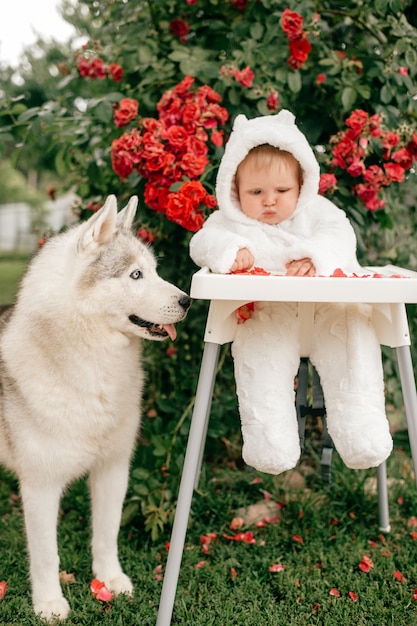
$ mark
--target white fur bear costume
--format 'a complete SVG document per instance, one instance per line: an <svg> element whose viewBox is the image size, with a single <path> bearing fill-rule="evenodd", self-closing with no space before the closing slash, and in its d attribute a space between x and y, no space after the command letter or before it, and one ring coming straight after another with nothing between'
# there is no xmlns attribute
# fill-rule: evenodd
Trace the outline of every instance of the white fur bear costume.
<svg viewBox="0 0 417 626"><path fill-rule="evenodd" d="M318 193L319 165L306 138L297 127L292 113L283 109L277 114L248 120L243 114L237 117L218 172L216 192L219 207L192 238L190 245L190 256L196 264L218 273L229 273L239 248L247 248L255 259L254 265L276 273L286 273L285 263L307 257L311 259L318 275L331 275L337 267L349 272L361 271L356 256L356 240L354 232L344 212ZM325 396L328 430L339 453L347 466L357 469L379 466L392 451L392 441L386 416L381 352L370 318L370 306L358 304L324 304L316 306L310 359L318 371ZM261 471L277 474L294 467L301 456L294 398L294 378L298 372L300 353L296 303L256 303L252 316L244 323L239 325L232 348L243 439L243 458L247 464ZM247 217L240 208L235 182L236 168L252 148L262 144L269 144L292 153L301 165L303 181L295 211L289 218L274 226Z"/></svg>

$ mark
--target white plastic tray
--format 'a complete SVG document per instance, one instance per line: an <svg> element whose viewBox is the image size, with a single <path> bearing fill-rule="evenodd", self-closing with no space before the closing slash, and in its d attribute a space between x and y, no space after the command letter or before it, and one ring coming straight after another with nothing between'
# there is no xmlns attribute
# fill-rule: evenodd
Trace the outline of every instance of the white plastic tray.
<svg viewBox="0 0 417 626"><path fill-rule="evenodd" d="M190 294L193 299L247 301L330 302L396 303L417 303L417 272L392 265L381 267L367 267L362 270L365 276L355 277L296 277L269 275L237 274L214 274L204 267L192 276ZM383 275L382 279L373 277L374 273ZM402 278L391 277L400 275Z"/></svg>

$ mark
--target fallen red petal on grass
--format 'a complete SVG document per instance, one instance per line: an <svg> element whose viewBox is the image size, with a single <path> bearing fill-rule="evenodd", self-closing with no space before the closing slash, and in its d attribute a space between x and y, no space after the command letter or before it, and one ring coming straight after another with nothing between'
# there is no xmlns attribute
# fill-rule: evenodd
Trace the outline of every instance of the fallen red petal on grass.
<svg viewBox="0 0 417 626"><path fill-rule="evenodd" d="M105 587L103 587L95 596L97 600L104 602L109 602L113 600L113 596L112 592Z"/></svg>
<svg viewBox="0 0 417 626"><path fill-rule="evenodd" d="M413 600L417 601L417 587L415 590L414 588L413 595Z"/></svg>
<svg viewBox="0 0 417 626"><path fill-rule="evenodd" d="M340 596L340 593L337 588L333 587L335 588L330 589L329 594L333 596L338 597Z"/></svg>
<svg viewBox="0 0 417 626"><path fill-rule="evenodd" d="M249 531L245 531L247 532L242 532L238 533L235 535L228 535L224 534L223 537L226 539L234 541L247 543L250 544L254 544L256 543L256 539L254 537L253 532Z"/></svg>
<svg viewBox="0 0 417 626"><path fill-rule="evenodd" d="M285 565L281 564L272 564L269 568L269 572L273 573L280 572L285 570Z"/></svg>
<svg viewBox="0 0 417 626"><path fill-rule="evenodd" d="M416 531L412 531L411 533L410 531L410 535L413 540L416 540L417 538L417 533Z"/></svg>
<svg viewBox="0 0 417 626"><path fill-rule="evenodd" d="M7 585L5 581L0 581L0 599L1 601L4 597L7 591Z"/></svg>
<svg viewBox="0 0 417 626"><path fill-rule="evenodd" d="M195 567L198 569L200 569L206 565L207 563L207 561L201 561L197 563Z"/></svg>
<svg viewBox="0 0 417 626"><path fill-rule="evenodd" d="M236 569L232 567L231 570L231 576L232 578L236 578L237 577L237 573Z"/></svg>
<svg viewBox="0 0 417 626"><path fill-rule="evenodd" d="M406 578L405 577L399 570L395 571L393 575L396 580L400 582L406 582Z"/></svg>
<svg viewBox="0 0 417 626"><path fill-rule="evenodd" d="M359 569L364 572L368 572L372 569L374 565L372 560L367 556L365 555L362 559L358 566Z"/></svg>
<svg viewBox="0 0 417 626"><path fill-rule="evenodd" d="M357 602L358 601L358 597L357 594L352 591L349 591L348 595L353 602Z"/></svg>
<svg viewBox="0 0 417 626"><path fill-rule="evenodd" d="M97 600L105 602L109 602L113 600L113 596L112 592L105 587L105 583L97 579L93 579L90 584L90 588L94 596Z"/></svg>
<svg viewBox="0 0 417 626"><path fill-rule="evenodd" d="M244 521L243 517L236 517L234 518L233 518L229 525L229 528L232 530L238 530L244 525Z"/></svg>
<svg viewBox="0 0 417 626"><path fill-rule="evenodd" d="M304 546L305 544L305 543L302 537L298 535L294 535L292 538L294 541L299 543Z"/></svg>

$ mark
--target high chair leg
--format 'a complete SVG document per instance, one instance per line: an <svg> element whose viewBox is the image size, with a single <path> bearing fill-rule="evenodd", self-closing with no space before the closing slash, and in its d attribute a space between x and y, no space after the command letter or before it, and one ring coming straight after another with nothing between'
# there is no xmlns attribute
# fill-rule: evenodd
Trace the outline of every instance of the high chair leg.
<svg viewBox="0 0 417 626"><path fill-rule="evenodd" d="M169 626L171 621L188 522L194 488L199 471L207 426L220 348L221 345L207 342L204 348L194 408L180 486L168 557L161 595L156 626Z"/></svg>
<svg viewBox="0 0 417 626"><path fill-rule="evenodd" d="M379 529L383 532L390 532L389 512L388 501L387 472L386 474L386 464L384 461L377 469L377 485L378 499L379 521Z"/></svg>
<svg viewBox="0 0 417 626"><path fill-rule="evenodd" d="M400 377L408 430L409 441L410 445L416 482L417 484L417 399L416 388L410 348L407 344L406 346L401 346L396 348L397 360L398 360Z"/></svg>

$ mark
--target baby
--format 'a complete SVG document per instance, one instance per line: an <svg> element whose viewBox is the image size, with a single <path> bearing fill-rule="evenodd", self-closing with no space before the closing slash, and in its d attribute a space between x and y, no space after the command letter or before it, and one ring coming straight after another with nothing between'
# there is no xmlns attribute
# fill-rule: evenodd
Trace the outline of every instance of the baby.
<svg viewBox="0 0 417 626"><path fill-rule="evenodd" d="M318 193L319 165L307 140L295 124L294 115L283 109L279 114L247 120L242 114L237 117L218 172L216 192L219 209L211 215L190 242L190 255L196 264L209 267L212 272L225 273L247 270L257 266L269 271L294 276L331 275L337 267L348 273L361 271L356 255L356 240L354 232L344 212ZM384 386L380 346L370 319L371 306L363 304L324 303L316 305L310 357L320 376L326 403L328 429L337 449L347 466L358 469L379 466L392 451L392 440L385 412ZM238 326L232 349L243 439L243 456L246 463L261 471L276 474L295 467L301 454L294 399L294 379L299 368L300 348L297 303L256 302L251 318Z"/></svg>

